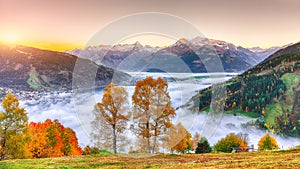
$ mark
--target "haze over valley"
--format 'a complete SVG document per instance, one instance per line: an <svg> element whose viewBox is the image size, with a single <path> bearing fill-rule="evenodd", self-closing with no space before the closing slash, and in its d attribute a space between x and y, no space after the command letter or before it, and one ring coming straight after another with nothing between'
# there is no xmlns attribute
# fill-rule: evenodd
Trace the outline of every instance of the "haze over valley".
<svg viewBox="0 0 300 169"><path fill-rule="evenodd" d="M256 67L268 61L273 60L282 55L300 53L299 49L292 46L275 47L267 49L255 48L243 48L224 41L196 37L192 39L179 39L176 43L166 47L158 47L144 46L137 42L133 44L128 44L89 46L85 49L76 49L63 53L23 46L17 46L13 47L4 45L0 46L1 69L0 74L5 80L1 81L1 93L3 97L8 90L14 93L20 100L22 105L27 110L30 121L43 121L47 119L57 119L65 126L75 130L81 146L93 144L90 137L93 106L102 99L103 87L112 81L117 85L125 86L129 94L128 98L130 105L128 110L132 109L131 100L136 82L150 76L163 78L168 82L172 105L176 110L176 116L173 121L175 124L181 122L193 135L197 132L206 137L214 144L229 133L233 132L237 133L241 132L249 134L249 144L253 144L257 149L257 142L265 133L265 129L255 129L248 123L254 123L260 117L259 112L255 117L244 115L243 112L236 114L224 112L223 116L217 119L216 123L208 123L212 120L208 110L198 107L199 101L195 100L197 93L207 89L213 84L235 81L239 76L244 77L243 72L254 69L260 71ZM274 135L282 149L286 149L300 144L299 137ZM218 58L225 71L220 73L219 68L206 69L211 63L215 63L214 58ZM134 135L129 133L132 145L134 143ZM212 130L207 133L207 128ZM270 105L275 104L271 101Z"/></svg>

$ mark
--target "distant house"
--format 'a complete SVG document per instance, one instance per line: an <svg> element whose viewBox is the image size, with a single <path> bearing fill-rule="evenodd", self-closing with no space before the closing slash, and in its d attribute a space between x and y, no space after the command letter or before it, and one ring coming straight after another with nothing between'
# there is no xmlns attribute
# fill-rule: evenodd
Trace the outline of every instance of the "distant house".
<svg viewBox="0 0 300 169"><path fill-rule="evenodd" d="M232 148L232 152L254 152L254 145L250 145L252 146L249 146L245 149L239 146L237 147L230 147Z"/></svg>

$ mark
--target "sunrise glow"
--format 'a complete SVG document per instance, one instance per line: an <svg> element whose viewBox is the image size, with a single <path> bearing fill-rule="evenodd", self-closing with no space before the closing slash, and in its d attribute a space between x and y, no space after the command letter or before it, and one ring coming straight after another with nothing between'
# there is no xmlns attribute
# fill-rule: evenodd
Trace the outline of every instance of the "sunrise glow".
<svg viewBox="0 0 300 169"><path fill-rule="evenodd" d="M167 1L160 1L130 4L123 1L115 2L108 1L104 3L100 1L93 0L89 3L82 1L75 3L71 3L59 1L39 1L38 5L32 0L27 1L2 1L0 7L0 18L1 22L0 37L0 43L27 45L61 51L67 50L75 47L84 47L93 35L108 24L122 17L140 12L157 12L168 13L182 18L193 24L205 36L212 39L223 40L235 44L236 46L251 47L259 46L265 48L275 46L280 46L297 42L300 35L298 28L299 26L299 12L298 12L299 1L285 1L281 0L274 2L270 0L262 1L242 1L234 0L229 2L221 1L217 3L214 1L192 1L185 3L178 1L172 5ZM133 43L139 40L143 45L160 46L171 45L174 39L151 37L130 37L130 39L120 39L121 43ZM186 10L179 10L184 5ZM270 6L266 9L261 7L263 6ZM116 34L110 33L113 38ZM279 8L281 12L277 12ZM101 44L108 44L104 42Z"/></svg>
<svg viewBox="0 0 300 169"><path fill-rule="evenodd" d="M7 33L2 34L0 38L0 42L1 41L4 43L11 44L15 44L20 40L19 36L15 33L11 32L7 32Z"/></svg>

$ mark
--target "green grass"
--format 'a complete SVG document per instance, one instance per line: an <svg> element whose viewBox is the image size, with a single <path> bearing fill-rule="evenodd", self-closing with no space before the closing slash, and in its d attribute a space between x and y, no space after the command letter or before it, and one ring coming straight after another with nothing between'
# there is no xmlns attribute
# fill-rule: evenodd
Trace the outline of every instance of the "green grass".
<svg viewBox="0 0 300 169"><path fill-rule="evenodd" d="M226 111L225 114L231 114L237 116L244 116L252 118L259 118L260 116L260 115L254 112L246 112L242 110L238 109L233 109L235 110Z"/></svg>
<svg viewBox="0 0 300 169"><path fill-rule="evenodd" d="M237 116L244 116L252 118L259 118L260 116L260 115L254 112L246 112L242 110L238 109L232 109L234 110L224 111L224 114L232 115ZM209 109L205 109L205 110L201 112L205 113L209 113L210 112L210 108Z"/></svg>
<svg viewBox="0 0 300 169"><path fill-rule="evenodd" d="M146 157L139 157L136 155L96 155L72 157L50 158L42 159L12 160L0 161L0 168L3 169L10 168L8 169L39 168L61 168L68 169L75 168L79 169L92 168L155 168L159 169L170 168L294 168L298 168L300 165L300 151L269 151L267 152L258 152L236 153L220 153L198 154L174 155L157 155Z"/></svg>
<svg viewBox="0 0 300 169"><path fill-rule="evenodd" d="M101 150L100 149L99 154L113 154L113 152L106 150Z"/></svg>
<svg viewBox="0 0 300 169"><path fill-rule="evenodd" d="M287 73L285 74L280 78L282 79L285 84L287 88L287 93L288 97L292 97L290 98L294 99L293 87L297 86L300 81L300 76L292 73Z"/></svg>
<svg viewBox="0 0 300 169"><path fill-rule="evenodd" d="M266 114L264 119L265 123L269 125L269 127L273 126L273 128L276 124L276 117L282 114L284 109L284 111L288 109L291 110L293 105L290 102L286 101L279 101L281 102L271 104L266 106L265 112ZM300 81L300 76L292 73L285 73L281 78L285 84L287 88L286 94L290 101L294 99L293 87L295 87Z"/></svg>
<svg viewBox="0 0 300 169"><path fill-rule="evenodd" d="M299 154L300 150L300 145L299 145L297 146L296 146L293 148L286 150L280 150L278 151L285 152L298 152Z"/></svg>
<svg viewBox="0 0 300 169"><path fill-rule="evenodd" d="M266 113L264 118L265 124L266 122L269 126L273 126L273 128L276 124L276 117L283 114L282 109L286 110L287 107L286 106L284 102L282 102L284 101L268 105L267 106L265 110L265 114Z"/></svg>
<svg viewBox="0 0 300 169"><path fill-rule="evenodd" d="M210 108L208 108L203 111L203 112L208 113L210 112Z"/></svg>

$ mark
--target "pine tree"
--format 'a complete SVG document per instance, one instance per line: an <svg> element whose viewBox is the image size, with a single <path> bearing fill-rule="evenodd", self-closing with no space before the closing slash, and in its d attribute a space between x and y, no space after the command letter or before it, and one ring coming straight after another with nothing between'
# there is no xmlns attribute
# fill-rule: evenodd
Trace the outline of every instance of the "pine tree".
<svg viewBox="0 0 300 169"><path fill-rule="evenodd" d="M212 150L209 143L208 144L208 140L204 137L201 137L200 141L198 143L195 153L197 154L208 153L212 151Z"/></svg>

